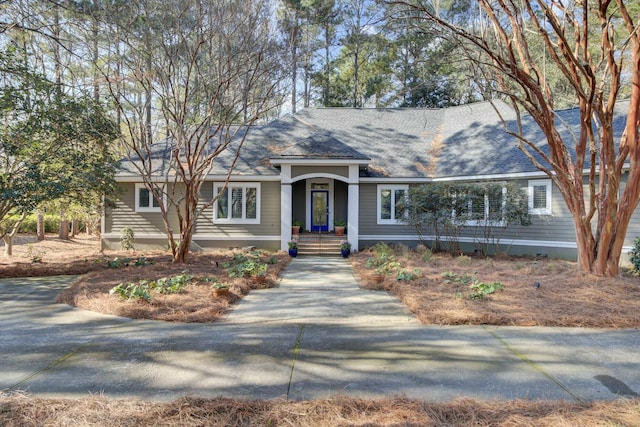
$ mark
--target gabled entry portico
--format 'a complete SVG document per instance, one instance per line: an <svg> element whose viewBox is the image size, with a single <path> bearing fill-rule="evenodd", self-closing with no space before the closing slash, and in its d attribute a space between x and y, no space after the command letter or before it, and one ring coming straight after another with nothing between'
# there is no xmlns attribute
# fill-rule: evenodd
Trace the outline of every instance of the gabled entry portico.
<svg viewBox="0 0 640 427"><path fill-rule="evenodd" d="M314 135L284 151L281 155L270 159L271 165L280 166L281 190L281 249L286 250L291 239L291 228L294 220L303 221L305 231L316 232L331 232L334 228L334 221L338 220L346 222L348 237L353 251L358 251L359 221L359 183L360 169L368 164L370 159L327 134Z"/></svg>

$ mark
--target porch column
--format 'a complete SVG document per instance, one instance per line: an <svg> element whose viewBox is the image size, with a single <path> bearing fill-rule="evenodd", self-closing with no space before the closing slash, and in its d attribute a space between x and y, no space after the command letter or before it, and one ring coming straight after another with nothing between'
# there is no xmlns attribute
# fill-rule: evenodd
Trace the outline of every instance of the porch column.
<svg viewBox="0 0 640 427"><path fill-rule="evenodd" d="M291 237L292 221L292 185L283 183L281 186L281 250L288 251L288 243Z"/></svg>
<svg viewBox="0 0 640 427"><path fill-rule="evenodd" d="M352 251L358 251L359 229L359 184L349 184L348 189L348 214L347 227L348 239L351 244Z"/></svg>

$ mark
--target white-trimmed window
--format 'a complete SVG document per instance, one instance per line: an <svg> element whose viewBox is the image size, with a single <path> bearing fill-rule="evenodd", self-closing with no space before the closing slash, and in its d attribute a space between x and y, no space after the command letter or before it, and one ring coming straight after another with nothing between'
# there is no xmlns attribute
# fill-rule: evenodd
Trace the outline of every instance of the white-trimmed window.
<svg viewBox="0 0 640 427"><path fill-rule="evenodd" d="M460 199L460 204L455 203L457 207L453 213L454 217L468 226L505 226L504 216L506 204L506 197L507 191L506 187L502 187L488 193L459 194L454 196L456 199Z"/></svg>
<svg viewBox="0 0 640 427"><path fill-rule="evenodd" d="M529 213L535 215L552 215L552 184L551 180L532 180L528 182L528 199Z"/></svg>
<svg viewBox="0 0 640 427"><path fill-rule="evenodd" d="M400 220L405 216L406 212L405 208L408 197L408 185L378 185L377 190L377 224L401 224Z"/></svg>
<svg viewBox="0 0 640 427"><path fill-rule="evenodd" d="M136 212L161 212L161 206L160 202L154 197L152 192L142 183L136 183L135 188L135 208Z"/></svg>
<svg viewBox="0 0 640 427"><path fill-rule="evenodd" d="M225 188L224 183L219 183L214 185L214 196L217 195L218 197L214 204L214 222L219 223L260 224L260 183L229 183Z"/></svg>

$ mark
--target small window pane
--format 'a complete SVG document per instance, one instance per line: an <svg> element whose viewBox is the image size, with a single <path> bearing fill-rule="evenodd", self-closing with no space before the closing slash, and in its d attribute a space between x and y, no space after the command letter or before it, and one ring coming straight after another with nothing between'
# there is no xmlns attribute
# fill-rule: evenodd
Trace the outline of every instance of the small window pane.
<svg viewBox="0 0 640 427"><path fill-rule="evenodd" d="M149 206L150 193L148 189L146 188L139 188L139 207L144 208L148 208Z"/></svg>
<svg viewBox="0 0 640 427"><path fill-rule="evenodd" d="M246 219L257 219L257 189L249 187L246 190Z"/></svg>
<svg viewBox="0 0 640 427"><path fill-rule="evenodd" d="M533 186L533 209L547 209L547 186L543 185L539 186Z"/></svg>
<svg viewBox="0 0 640 427"><path fill-rule="evenodd" d="M233 219L242 219L242 204L243 188L232 188L232 209L231 211Z"/></svg>
<svg viewBox="0 0 640 427"><path fill-rule="evenodd" d="M391 190L387 189L383 189L381 192L381 219L391 219Z"/></svg>
<svg viewBox="0 0 640 427"><path fill-rule="evenodd" d="M485 220L485 195L474 195L470 197L470 201L471 207L470 205L471 219L474 220Z"/></svg>
<svg viewBox="0 0 640 427"><path fill-rule="evenodd" d="M403 217L404 212L405 194L405 190L401 189L398 189L394 191L395 200L394 213L394 219L399 219Z"/></svg>
<svg viewBox="0 0 640 427"><path fill-rule="evenodd" d="M217 202L217 218L224 219L228 219L228 189L224 188L226 189L219 191L219 196Z"/></svg>
<svg viewBox="0 0 640 427"><path fill-rule="evenodd" d="M153 203L153 207L156 208L160 208L161 206L159 201L158 201L154 196L152 200Z"/></svg>

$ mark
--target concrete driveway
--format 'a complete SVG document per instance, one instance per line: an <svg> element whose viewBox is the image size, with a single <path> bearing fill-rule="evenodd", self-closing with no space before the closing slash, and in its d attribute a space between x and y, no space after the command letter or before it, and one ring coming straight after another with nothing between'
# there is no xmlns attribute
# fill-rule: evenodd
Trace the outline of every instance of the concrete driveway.
<svg viewBox="0 0 640 427"><path fill-rule="evenodd" d="M361 290L347 262L341 259L301 258L291 261L278 288L251 292L222 322L211 324L182 324L131 320L84 311L53 303L58 292L73 281L72 277L0 279L0 391L23 390L38 396L79 397L101 392L111 397L168 400L181 396L309 399L338 394L366 397L397 395L430 400L446 400L462 396L483 399L536 399L595 400L637 396L640 391L640 330L495 327L472 326L446 327L420 325L395 298L383 292Z"/></svg>

